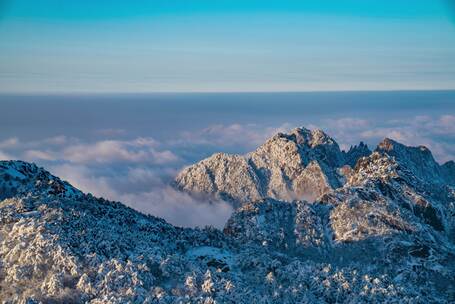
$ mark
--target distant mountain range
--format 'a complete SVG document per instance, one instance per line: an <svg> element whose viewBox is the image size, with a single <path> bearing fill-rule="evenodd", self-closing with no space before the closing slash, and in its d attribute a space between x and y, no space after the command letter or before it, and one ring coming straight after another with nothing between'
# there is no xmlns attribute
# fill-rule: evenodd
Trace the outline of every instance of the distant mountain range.
<svg viewBox="0 0 455 304"><path fill-rule="evenodd" d="M455 164L452 160L440 166L426 147L409 147L386 138L372 151L363 143L344 152L335 141L322 131L299 128L287 134L278 133L253 152L246 155L216 154L179 172L174 186L193 195L226 200L236 208L223 231L208 227L201 229L178 228L156 217L142 214L120 203L108 201L85 194L36 165L20 161L0 161L0 299L5 303L383 303L455 303Z"/></svg>

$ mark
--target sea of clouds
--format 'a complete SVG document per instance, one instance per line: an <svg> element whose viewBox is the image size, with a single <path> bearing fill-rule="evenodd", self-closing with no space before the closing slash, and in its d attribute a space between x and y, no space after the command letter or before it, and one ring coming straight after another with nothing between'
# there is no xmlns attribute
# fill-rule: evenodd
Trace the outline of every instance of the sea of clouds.
<svg viewBox="0 0 455 304"><path fill-rule="evenodd" d="M105 129L93 130L94 134L88 138L84 138L62 134L57 136L24 140L14 136L0 141L0 159L20 159L37 163L82 190L112 200L120 201L140 211L161 217L176 225L191 227L209 225L222 227L232 211L230 205L222 201L205 202L172 188L172 180L182 168L215 152L245 153L254 149L277 132L285 132L298 126L287 122L276 125L251 122L243 123L215 124L195 130L176 130L173 135L160 140L154 138L152 133L150 137L137 137L122 129ZM435 157L440 163L455 159L455 115L441 114L434 116L420 115L387 120L381 119L366 119L350 117L341 117L326 119L312 119L301 124L308 128L321 128L337 140L343 150L364 140L372 148L383 138L388 137L408 145L424 145L431 149Z"/></svg>

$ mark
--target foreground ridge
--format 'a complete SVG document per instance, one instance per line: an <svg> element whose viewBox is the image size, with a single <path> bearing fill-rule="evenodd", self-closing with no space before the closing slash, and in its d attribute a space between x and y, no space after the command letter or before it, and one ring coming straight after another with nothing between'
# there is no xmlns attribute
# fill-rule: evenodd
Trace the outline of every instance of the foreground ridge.
<svg viewBox="0 0 455 304"><path fill-rule="evenodd" d="M402 302L407 303L450 303L455 301L455 211L454 162L448 162L440 167L426 147L408 147L387 138L372 152L363 144L351 148L348 152L340 151L338 144L322 131L299 128L287 134L278 133L255 151L245 156L218 154L184 170L175 180L182 190L227 198L238 208L221 231L212 228L194 229L176 227L158 218L140 213L120 203L108 201L85 194L36 165L18 161L0 161L0 298L5 303L332 303Z"/></svg>

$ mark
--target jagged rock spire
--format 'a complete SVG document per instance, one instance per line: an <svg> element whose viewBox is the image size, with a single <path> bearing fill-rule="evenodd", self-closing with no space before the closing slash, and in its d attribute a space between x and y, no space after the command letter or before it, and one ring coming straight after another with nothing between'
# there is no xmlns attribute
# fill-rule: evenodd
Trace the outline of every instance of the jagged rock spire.
<svg viewBox="0 0 455 304"><path fill-rule="evenodd" d="M363 157L369 156L371 153L371 151L366 144L361 141L359 145L351 146L349 150L347 150L349 151L344 153L345 161L344 159L345 164L346 164L353 168L356 164L358 160L359 159Z"/></svg>

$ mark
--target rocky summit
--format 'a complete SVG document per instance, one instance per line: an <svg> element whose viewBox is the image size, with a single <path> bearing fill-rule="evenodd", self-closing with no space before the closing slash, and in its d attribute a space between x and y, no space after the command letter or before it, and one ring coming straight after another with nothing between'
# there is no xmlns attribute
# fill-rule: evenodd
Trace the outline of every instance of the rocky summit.
<svg viewBox="0 0 455 304"><path fill-rule="evenodd" d="M236 207L252 201L268 197L288 201L299 199L313 200L317 197L339 187L343 184L344 176L341 169L344 165L355 163L359 157L370 155L371 151L363 144L358 147L354 147L347 153L341 151L337 143L330 137L320 130L310 130L303 128L297 128L288 134L278 133L249 155L232 155L219 153L183 170L176 178L176 186L181 189L193 193L205 193L217 196L232 203Z"/></svg>
<svg viewBox="0 0 455 304"><path fill-rule="evenodd" d="M390 139L384 139L372 153L364 143L342 152L337 143L322 131L299 128L287 134L277 134L253 152L246 155L217 154L183 170L176 178L175 185L182 190L193 194L221 198L232 203L236 209L222 231L210 227L193 229L176 227L158 218L140 213L118 202L108 201L85 194L36 165L18 161L0 161L0 299L4 303L455 303L455 166L453 161L439 166L428 148L406 146Z"/></svg>

